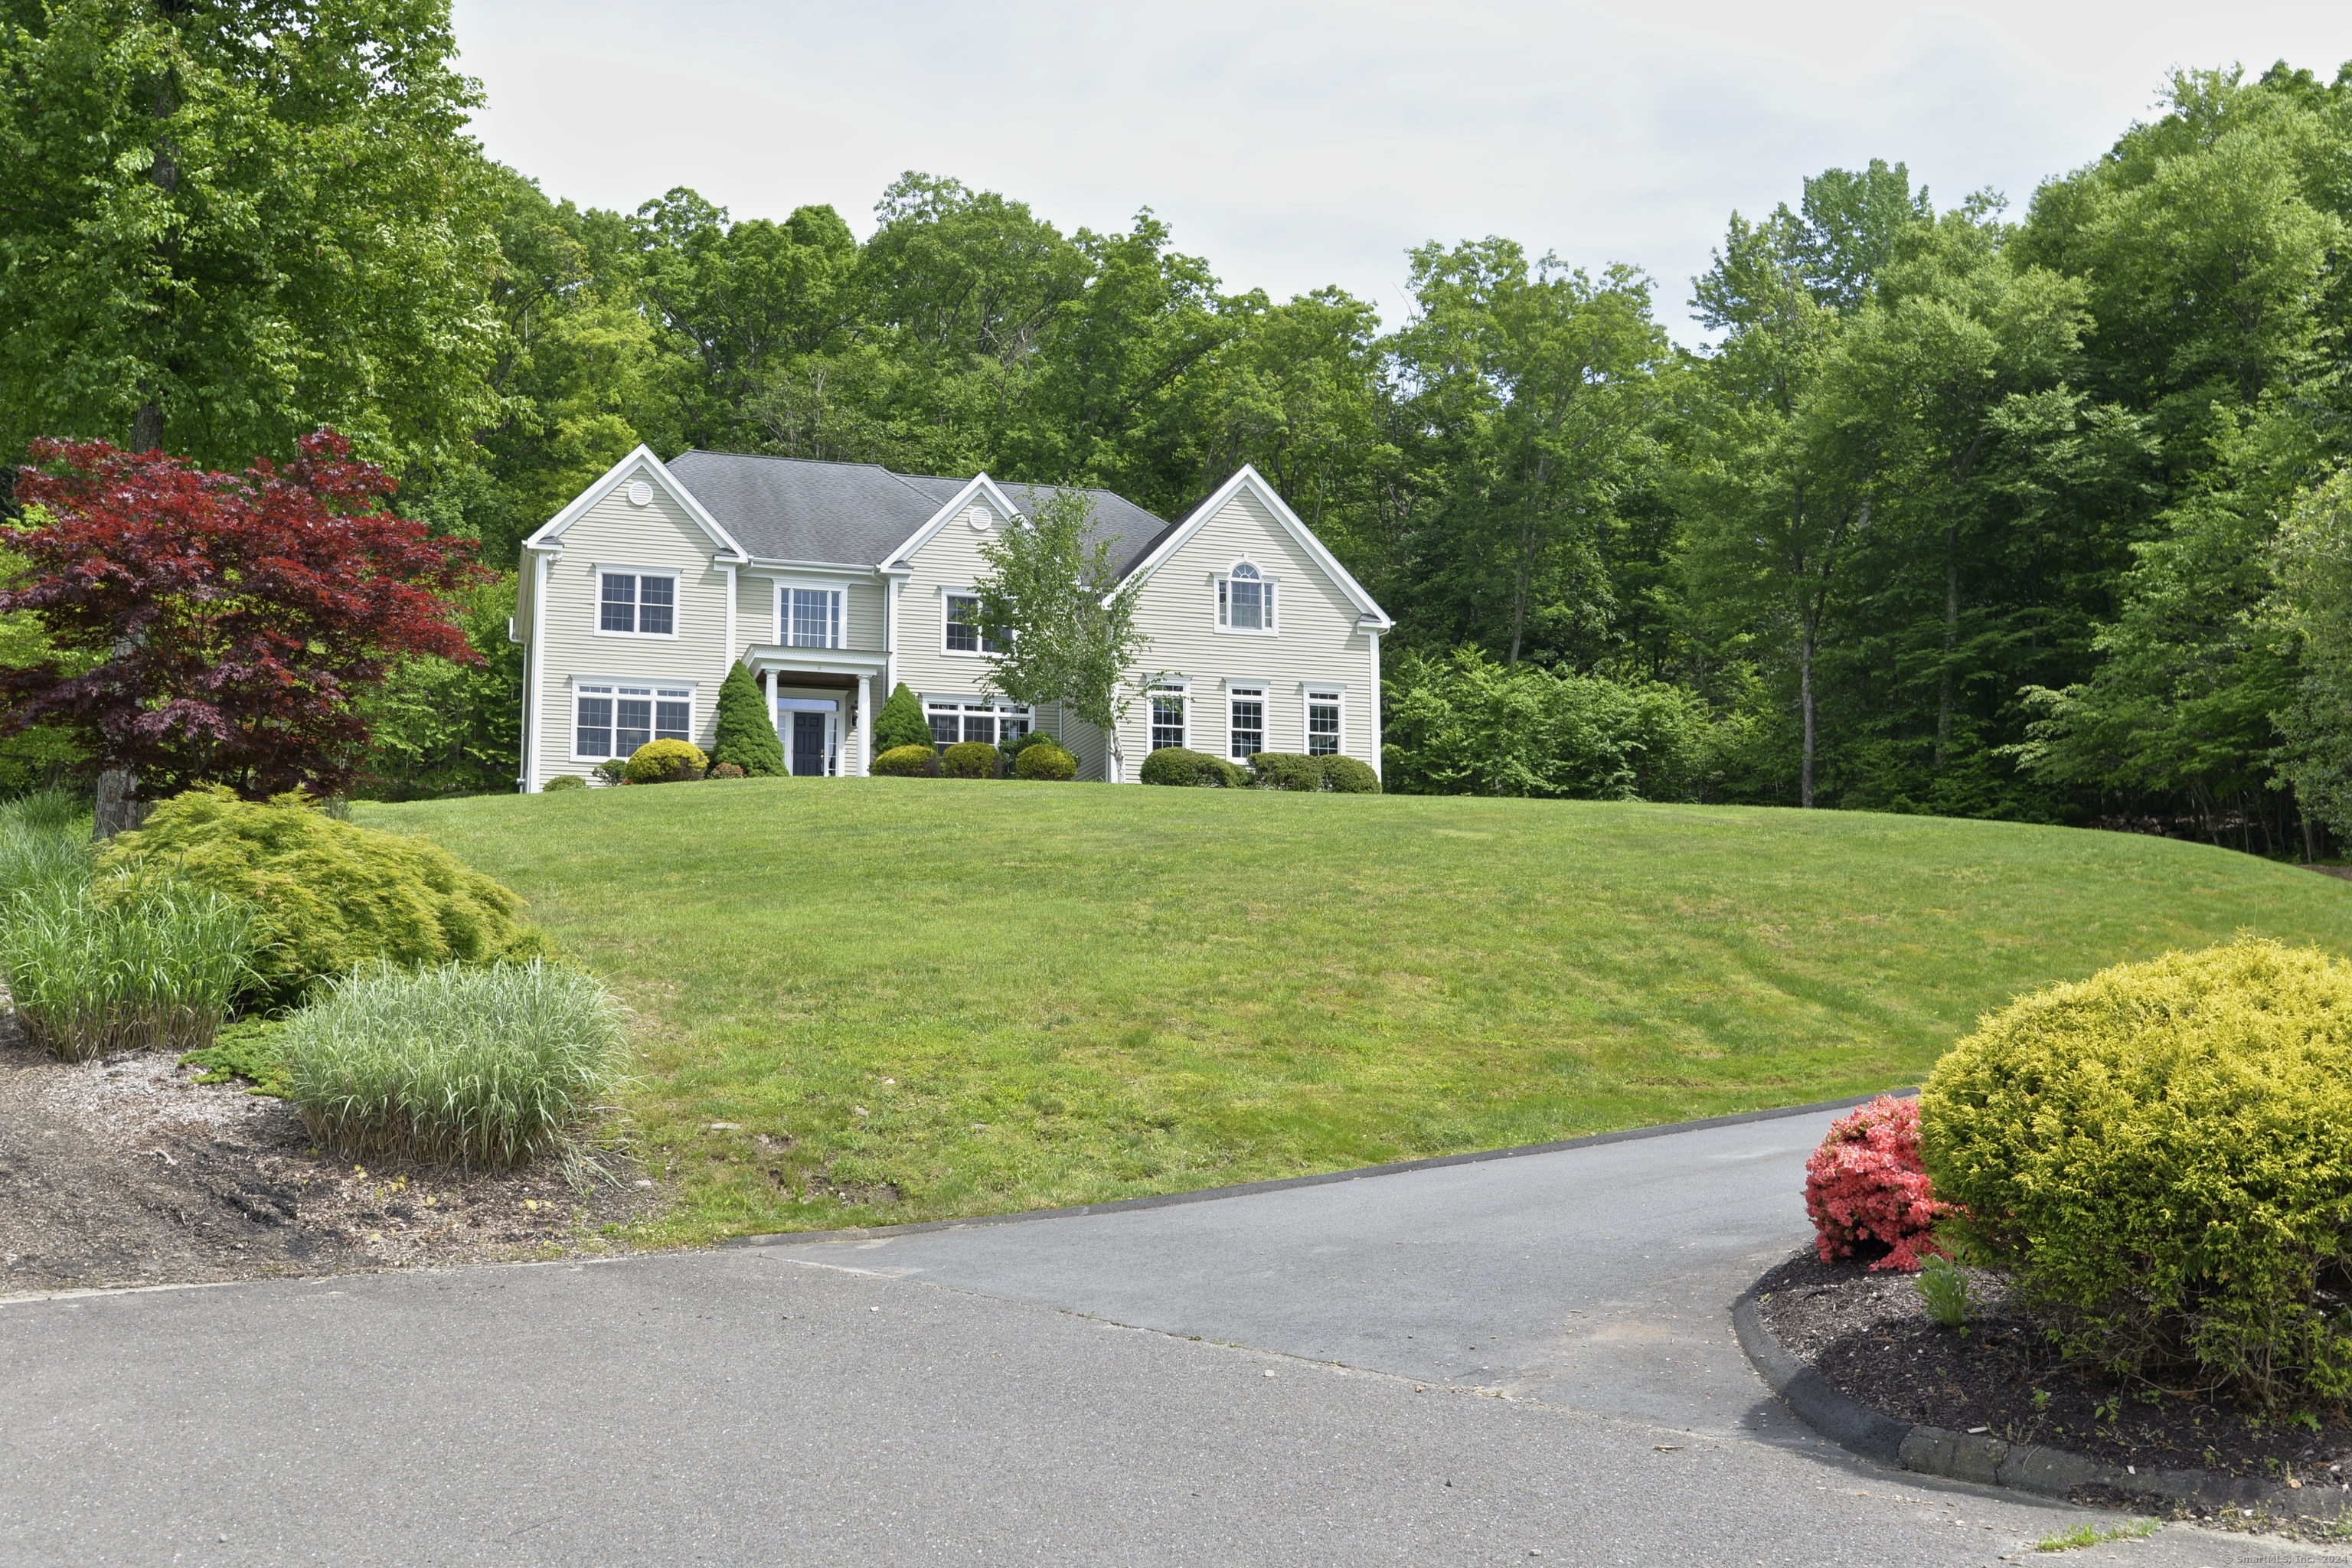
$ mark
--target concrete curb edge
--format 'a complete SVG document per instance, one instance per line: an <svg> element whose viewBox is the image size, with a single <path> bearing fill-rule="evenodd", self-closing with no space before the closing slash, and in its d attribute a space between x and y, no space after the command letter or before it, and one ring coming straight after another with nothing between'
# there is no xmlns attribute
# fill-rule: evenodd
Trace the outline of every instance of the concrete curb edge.
<svg viewBox="0 0 2352 1568"><path fill-rule="evenodd" d="M1731 1311L1734 1331L1741 1348L1771 1391L1798 1416L1839 1445L1879 1464L1917 1473L2063 1498L2083 1488L2097 1487L2116 1493L2208 1508L2248 1509L2268 1505L2304 1516L2332 1491L2338 1510L2352 1500L2352 1490L2307 1485L2299 1491L2277 1483L2194 1469L2152 1469L2142 1474L2070 1452L1901 1421L1841 1392L1779 1342L1760 1317L1759 1282L1739 1296Z"/></svg>
<svg viewBox="0 0 2352 1568"><path fill-rule="evenodd" d="M1549 1142L1400 1162L1349 1170L1146 1196L1104 1203L893 1226L759 1233L721 1239L719 1247L761 1247L869 1239L965 1228L1142 1210L1548 1153L1853 1108L1886 1094L1906 1099L1918 1093L1916 1087L1905 1087L1829 1101L1734 1113L1709 1118L1628 1129Z"/></svg>

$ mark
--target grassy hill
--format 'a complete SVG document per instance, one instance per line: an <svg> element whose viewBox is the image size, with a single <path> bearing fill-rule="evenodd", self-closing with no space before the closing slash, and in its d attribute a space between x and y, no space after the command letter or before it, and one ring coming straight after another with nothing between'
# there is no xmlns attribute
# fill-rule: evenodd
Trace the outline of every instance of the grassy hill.
<svg viewBox="0 0 2352 1568"><path fill-rule="evenodd" d="M2242 930L2352 952L2352 885L2229 852L2145 837L1955 820L1738 808L875 780L761 781L355 808L369 825L425 835L520 891L563 948L599 969L640 1013L644 1063L629 1110L681 1195L667 1236L921 1219L1086 1202L1530 1142L1910 1084L1982 1013L2024 989Z"/></svg>

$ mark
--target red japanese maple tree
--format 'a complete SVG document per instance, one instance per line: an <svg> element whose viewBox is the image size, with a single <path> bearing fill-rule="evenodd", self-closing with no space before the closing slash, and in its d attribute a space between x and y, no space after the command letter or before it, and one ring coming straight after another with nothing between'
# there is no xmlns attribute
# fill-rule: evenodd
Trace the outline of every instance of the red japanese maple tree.
<svg viewBox="0 0 2352 1568"><path fill-rule="evenodd" d="M377 467L353 459L346 438L324 429L299 441L299 457L280 467L263 458L243 475L212 472L157 451L129 454L102 442L36 441L15 489L28 522L0 540L30 564L0 595L0 611L39 611L58 655L31 667L0 671L0 732L47 720L78 735L108 771L129 772L151 798L199 781L222 782L256 799L299 786L330 795L351 781L369 739L352 700L400 657L425 653L468 663L476 658L444 595L483 578L469 541L436 536L385 507L394 482Z"/></svg>

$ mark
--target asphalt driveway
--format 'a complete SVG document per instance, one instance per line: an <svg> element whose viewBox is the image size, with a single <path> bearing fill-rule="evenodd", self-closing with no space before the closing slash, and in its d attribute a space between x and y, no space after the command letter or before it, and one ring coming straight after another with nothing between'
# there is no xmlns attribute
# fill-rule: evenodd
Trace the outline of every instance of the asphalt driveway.
<svg viewBox="0 0 2352 1568"><path fill-rule="evenodd" d="M37 1300L0 1304L0 1563L1461 1563L1982 1564L2030 1556L2035 1540L2098 1513L1876 1470L1819 1441L1768 1396L1730 1339L1727 1305L1755 1274L1802 1240L1801 1161L1828 1120L1821 1113L1537 1155L1126 1212L898 1236L745 1247L582 1265L488 1268ZM2152 1564L2273 1563L2305 1550L2176 1527L2081 1556Z"/></svg>

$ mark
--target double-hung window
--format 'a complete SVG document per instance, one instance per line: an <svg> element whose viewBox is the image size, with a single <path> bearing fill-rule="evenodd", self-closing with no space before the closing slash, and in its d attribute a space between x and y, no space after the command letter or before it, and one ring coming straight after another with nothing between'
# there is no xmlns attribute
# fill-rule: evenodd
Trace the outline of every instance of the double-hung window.
<svg viewBox="0 0 2352 1568"><path fill-rule="evenodd" d="M1153 750L1186 746L1186 690L1182 686L1163 685L1153 687L1150 694L1150 743Z"/></svg>
<svg viewBox="0 0 2352 1568"><path fill-rule="evenodd" d="M1265 750L1265 693L1262 688L1235 687L1229 689L1229 757L1240 762Z"/></svg>
<svg viewBox="0 0 2352 1568"><path fill-rule="evenodd" d="M676 577L665 574L623 573L607 571L600 573L599 630L605 633L667 637L675 635Z"/></svg>
<svg viewBox="0 0 2352 1568"><path fill-rule="evenodd" d="M587 761L626 756L655 739L689 741L692 731L692 689L606 682L580 684L574 689L574 757Z"/></svg>
<svg viewBox="0 0 2352 1568"><path fill-rule="evenodd" d="M1342 749L1341 693L1337 690L1317 690L1309 689L1306 700L1307 753L1317 756L1339 754Z"/></svg>
<svg viewBox="0 0 2352 1568"><path fill-rule="evenodd" d="M979 619L979 600L975 595L950 594L945 596L945 626L943 647L945 651L959 653L1005 652L1009 647L1007 640L984 632Z"/></svg>
<svg viewBox="0 0 2352 1568"><path fill-rule="evenodd" d="M1275 581L1265 578L1258 567L1246 561L1236 562L1228 573L1216 578L1216 625L1220 630L1271 635L1276 630Z"/></svg>
<svg viewBox="0 0 2352 1568"><path fill-rule="evenodd" d="M934 702L927 705L927 718L935 745L941 748L961 742L979 742L1003 746L1029 731L1033 725L1033 710L1025 706Z"/></svg>
<svg viewBox="0 0 2352 1568"><path fill-rule="evenodd" d="M781 615L785 646L811 647L839 647L843 646L843 593L836 589L789 587L782 590Z"/></svg>

